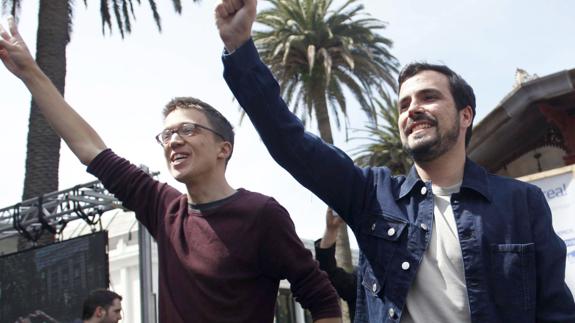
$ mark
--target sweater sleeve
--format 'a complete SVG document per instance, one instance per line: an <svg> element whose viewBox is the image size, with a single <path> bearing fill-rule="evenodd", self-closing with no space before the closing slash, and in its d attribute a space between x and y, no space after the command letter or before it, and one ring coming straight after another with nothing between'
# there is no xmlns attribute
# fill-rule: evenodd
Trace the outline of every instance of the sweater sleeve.
<svg viewBox="0 0 575 323"><path fill-rule="evenodd" d="M157 229L161 222L161 218L165 214L169 204L174 202L182 195L177 190L166 184L155 180L148 174L125 159L121 158L109 149L106 149L96 156L92 162L88 165L87 171L98 178L102 183L106 189L122 202L124 207L135 212L137 218L148 230L154 238L157 238Z"/></svg>
<svg viewBox="0 0 575 323"><path fill-rule="evenodd" d="M261 266L265 274L275 279L286 279L290 282L290 286L293 296L302 306L310 311L314 321L323 318L341 317L341 312L336 291L331 284L326 274L320 270L310 251L306 249L296 233L294 225L287 211L274 200L270 198L260 218L262 237L260 245L260 252Z"/></svg>

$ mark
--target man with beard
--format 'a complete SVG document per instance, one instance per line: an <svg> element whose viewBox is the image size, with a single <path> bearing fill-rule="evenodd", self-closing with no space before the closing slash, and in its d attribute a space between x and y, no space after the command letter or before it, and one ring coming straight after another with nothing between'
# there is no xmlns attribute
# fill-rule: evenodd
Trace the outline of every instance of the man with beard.
<svg viewBox="0 0 575 323"><path fill-rule="evenodd" d="M530 184L490 174L466 157L466 145L469 141L475 110L475 97L472 89L461 77L445 66L417 63L406 66L399 75L399 127L403 144L416 163L406 176L393 176L387 167L360 168L342 151L305 131L303 124L290 111L281 97L278 84L269 70L261 61L250 35L256 12L256 0L223 0L216 8L216 22L226 50L223 57L224 76L235 96L250 118L275 160L344 218L355 234L361 251L358 275L359 287L355 322L575 322L575 305L572 295L564 281L566 254L565 243L555 234L551 221L551 212L540 189Z"/></svg>
<svg viewBox="0 0 575 323"><path fill-rule="evenodd" d="M103 289L91 291L84 301L83 306L82 315L83 323L118 323L122 318L122 307L121 305L122 297L115 292Z"/></svg>

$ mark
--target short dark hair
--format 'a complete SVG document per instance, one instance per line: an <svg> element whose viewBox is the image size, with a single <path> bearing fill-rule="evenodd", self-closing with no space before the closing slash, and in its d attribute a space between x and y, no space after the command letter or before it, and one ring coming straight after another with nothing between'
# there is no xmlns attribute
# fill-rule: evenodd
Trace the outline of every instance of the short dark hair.
<svg viewBox="0 0 575 323"><path fill-rule="evenodd" d="M163 108L163 116L166 117L177 108L186 109L195 109L204 113L210 125L215 131L223 136L224 140L230 142L232 146L232 150L233 152L234 140L234 134L233 127L229 121L217 110L209 104L194 97L175 97ZM231 158L231 153L229 159Z"/></svg>
<svg viewBox="0 0 575 323"><path fill-rule="evenodd" d="M112 291L104 289L98 289L91 291L84 301L83 306L82 319L85 320L90 319L93 315L97 307L101 307L107 310L111 306L113 305L115 299L122 301L122 296Z"/></svg>
<svg viewBox="0 0 575 323"><path fill-rule="evenodd" d="M458 111L463 109L468 106L472 107L473 117L474 118L476 114L476 101L473 89L463 78L448 67L444 65L439 65L422 62L414 62L405 66L401 71L398 77L399 88L408 79L423 71L434 71L445 75L448 79L450 90L455 102L456 107ZM470 127L467 129L465 141L467 147L472 135L473 119Z"/></svg>

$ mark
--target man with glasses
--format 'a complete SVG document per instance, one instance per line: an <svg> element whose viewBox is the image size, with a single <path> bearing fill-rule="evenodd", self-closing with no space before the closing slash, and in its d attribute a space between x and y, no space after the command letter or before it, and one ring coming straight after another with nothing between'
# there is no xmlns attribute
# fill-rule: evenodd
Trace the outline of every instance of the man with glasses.
<svg viewBox="0 0 575 323"><path fill-rule="evenodd" d="M157 242L159 261L159 322L273 322L275 302L280 280L286 278L290 281L292 292L304 308L309 309L315 322L339 322L341 314L337 296L325 273L320 271L310 252L305 248L297 236L287 211L272 198L245 190L231 188L225 177L226 165L233 152L234 135L231 124L216 110L206 103L194 98L175 98L164 109L164 129L156 138L163 148L169 170L173 177L186 185L187 195L166 184L156 181L143 171L112 152L89 124L70 107L32 58L13 21L9 19L10 34L0 28L0 57L8 70L21 79L29 89L43 114L81 162L129 209L135 211L137 219L145 225Z"/></svg>

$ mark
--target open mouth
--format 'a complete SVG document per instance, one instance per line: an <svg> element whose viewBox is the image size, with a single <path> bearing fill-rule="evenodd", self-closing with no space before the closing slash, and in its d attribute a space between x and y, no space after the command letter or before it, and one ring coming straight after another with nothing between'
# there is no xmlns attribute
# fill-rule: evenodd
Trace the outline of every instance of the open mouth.
<svg viewBox="0 0 575 323"><path fill-rule="evenodd" d="M178 164L182 162L184 160L189 157L189 154L179 153L174 153L173 155L172 153L170 160L172 164Z"/></svg>
<svg viewBox="0 0 575 323"><path fill-rule="evenodd" d="M421 123L423 124L418 124L413 127L412 126L411 132L417 132L418 130L427 129L431 127L431 125L426 123Z"/></svg>
<svg viewBox="0 0 575 323"><path fill-rule="evenodd" d="M407 135L428 129L434 126L434 123L426 121L422 122L413 122L407 129Z"/></svg>

